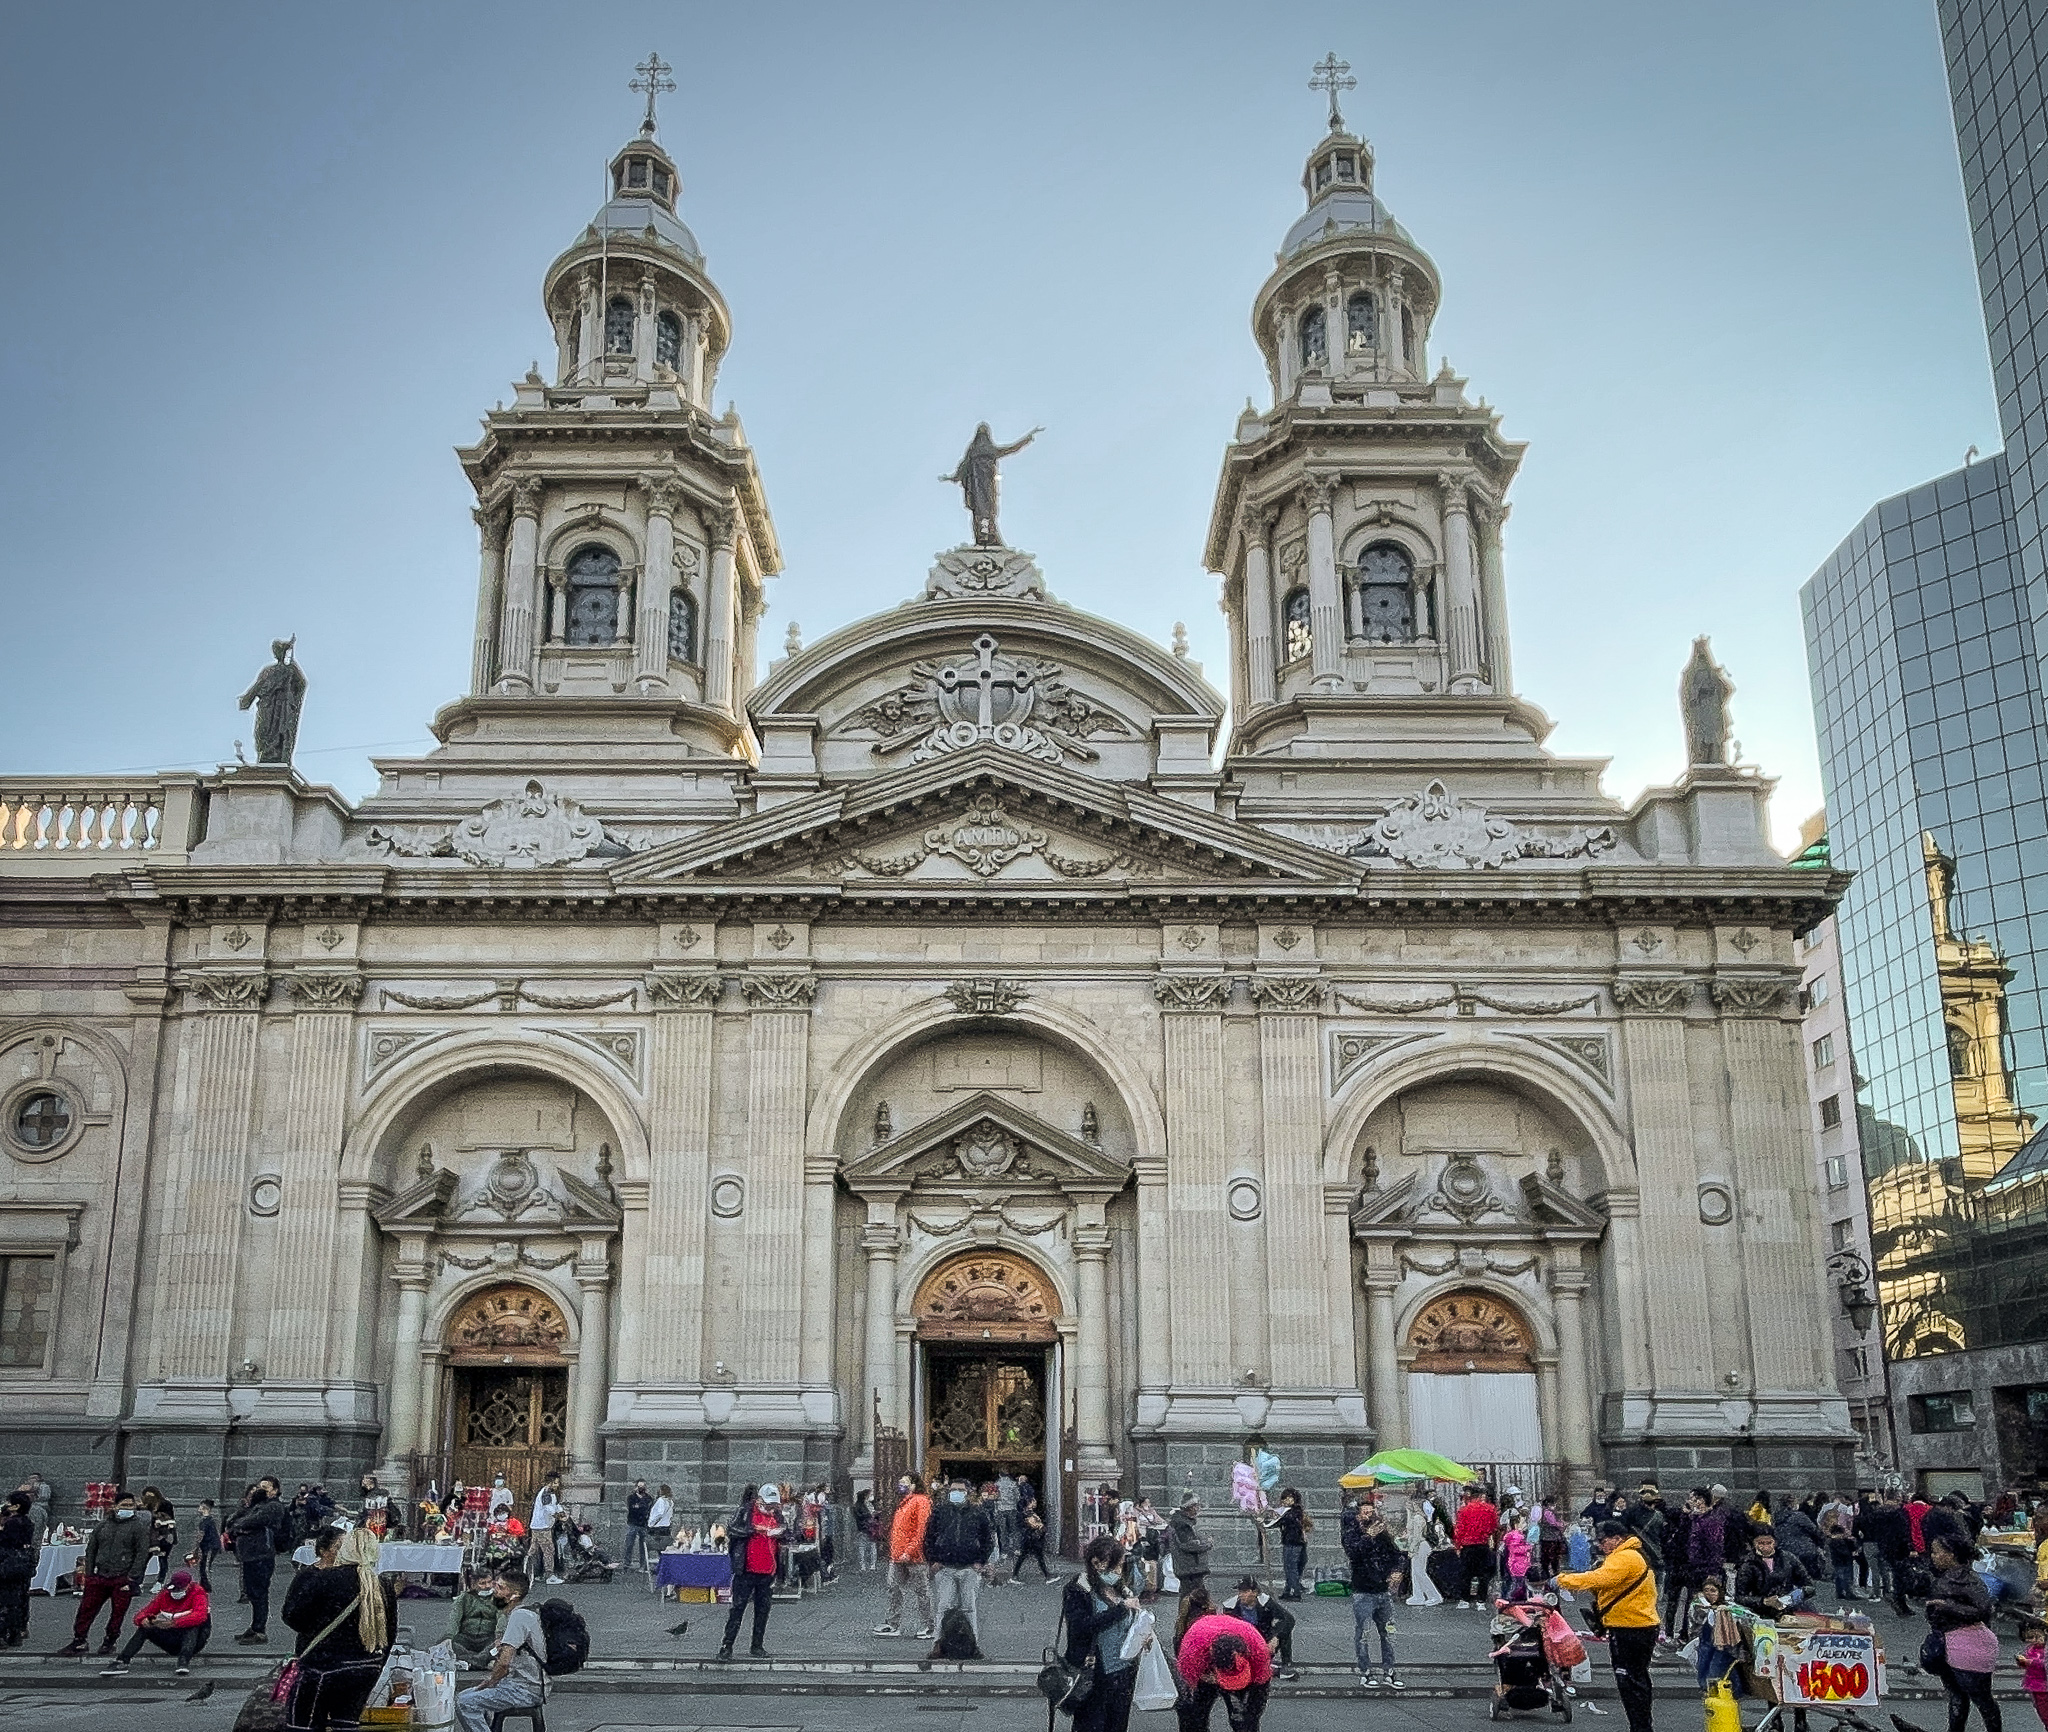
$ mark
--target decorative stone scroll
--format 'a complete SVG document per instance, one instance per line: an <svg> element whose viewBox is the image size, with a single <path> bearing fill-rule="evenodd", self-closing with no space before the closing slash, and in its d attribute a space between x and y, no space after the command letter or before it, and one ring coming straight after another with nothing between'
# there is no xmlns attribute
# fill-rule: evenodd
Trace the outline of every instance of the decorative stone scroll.
<svg viewBox="0 0 2048 1732"><path fill-rule="evenodd" d="M910 762L921 763L979 744L991 744L1043 762L1094 761L1101 755L1088 741L1099 735L1134 736L1132 727L1064 682L1062 667L1045 661L1003 654L994 636L984 633L973 640L969 654L952 662L925 661L911 664L911 679L847 716L844 729L879 734L870 751L883 758L910 748Z"/></svg>
<svg viewBox="0 0 2048 1732"><path fill-rule="evenodd" d="M1291 978L1254 975L1247 984L1254 1002L1261 1011L1276 1013L1318 1013L1323 1009L1328 984L1319 977Z"/></svg>
<svg viewBox="0 0 2048 1732"><path fill-rule="evenodd" d="M1683 978L1634 978L1618 980L1611 989L1618 1005L1626 1011L1668 1015L1682 1013L1691 1002L1694 983Z"/></svg>
<svg viewBox="0 0 2048 1732"><path fill-rule="evenodd" d="M1015 862L1035 855L1063 877L1089 878L1120 868L1136 872L1144 869L1131 855L1121 852L1094 858L1067 855L1052 846L1046 832L1011 819L998 796L991 793L978 794L958 821L929 828L913 851L895 856L857 849L847 851L846 864L881 877L902 877L930 858L952 858L979 877L992 878Z"/></svg>
<svg viewBox="0 0 2048 1732"><path fill-rule="evenodd" d="M1710 983L1710 995L1714 1004L1726 1015L1757 1017L1774 1015L1791 999L1795 990L1794 981L1782 977L1773 979L1742 980L1716 979Z"/></svg>
<svg viewBox="0 0 2048 1732"><path fill-rule="evenodd" d="M1535 1368L1528 1325L1511 1306L1483 1291L1460 1290L1427 1305L1410 1327L1407 1345L1413 1354L1412 1369L1418 1372L1450 1373L1477 1372L1528 1372Z"/></svg>
<svg viewBox="0 0 2048 1732"><path fill-rule="evenodd" d="M1224 1009L1230 990L1230 977L1223 975L1187 975L1176 974L1158 976L1154 982L1155 995L1164 1011L1188 1013L1204 1012L1217 1013Z"/></svg>
<svg viewBox="0 0 2048 1732"><path fill-rule="evenodd" d="M749 973L737 977L741 991L749 1006L756 1010L784 1010L807 1009L814 1003L817 990L816 976L805 973Z"/></svg>
<svg viewBox="0 0 2048 1732"><path fill-rule="evenodd" d="M301 1009L311 1011L339 1011L351 1009L361 997L366 978L358 972L308 972L289 973L282 977L288 992Z"/></svg>
<svg viewBox="0 0 2048 1732"><path fill-rule="evenodd" d="M1536 834L1451 794L1443 780L1432 780L1421 792L1398 801L1345 852L1356 857L1384 857L1417 869L1497 869L1517 859L1591 857L1615 848L1616 841L1611 827L1578 827L1557 835Z"/></svg>
<svg viewBox="0 0 2048 1732"><path fill-rule="evenodd" d="M1057 1336L1055 1321L1060 1309L1039 1273L1020 1258L1003 1255L970 1254L951 1259L932 1272L921 1285L912 1310L920 1339L1051 1343Z"/></svg>
<svg viewBox="0 0 2048 1732"><path fill-rule="evenodd" d="M724 976L711 971L655 973L642 978L651 1004L658 1010L711 1010L722 995Z"/></svg>
<svg viewBox="0 0 2048 1732"><path fill-rule="evenodd" d="M988 977L952 981L941 993L961 1014L1008 1014L1028 995L1024 982Z"/></svg>
<svg viewBox="0 0 2048 1732"><path fill-rule="evenodd" d="M180 974L174 983L185 992L187 1007L210 1012L234 1012L253 1013L261 1009L268 995L272 977L265 971L239 971Z"/></svg>

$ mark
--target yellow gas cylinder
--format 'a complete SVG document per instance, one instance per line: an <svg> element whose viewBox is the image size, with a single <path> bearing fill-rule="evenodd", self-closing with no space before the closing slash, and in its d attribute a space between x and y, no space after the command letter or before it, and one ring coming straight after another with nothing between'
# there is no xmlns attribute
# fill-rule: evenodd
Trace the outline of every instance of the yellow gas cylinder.
<svg viewBox="0 0 2048 1732"><path fill-rule="evenodd" d="M1742 1723L1739 1709L1731 1688L1725 1679L1717 1679L1706 1691L1704 1699L1705 1732L1742 1732Z"/></svg>

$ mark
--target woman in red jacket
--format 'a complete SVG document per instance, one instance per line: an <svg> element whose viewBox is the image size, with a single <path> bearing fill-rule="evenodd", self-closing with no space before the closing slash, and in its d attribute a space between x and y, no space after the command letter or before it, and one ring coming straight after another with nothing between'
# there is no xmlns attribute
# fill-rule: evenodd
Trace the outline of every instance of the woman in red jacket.
<svg viewBox="0 0 2048 1732"><path fill-rule="evenodd" d="M193 1659L205 1645L211 1633L209 1598L205 1590L196 1583L190 1571L182 1568L173 1571L162 1589L135 1615L135 1630L115 1660L103 1670L103 1676L118 1676L128 1672L132 1661L146 1642L177 1656L176 1676L188 1675Z"/></svg>

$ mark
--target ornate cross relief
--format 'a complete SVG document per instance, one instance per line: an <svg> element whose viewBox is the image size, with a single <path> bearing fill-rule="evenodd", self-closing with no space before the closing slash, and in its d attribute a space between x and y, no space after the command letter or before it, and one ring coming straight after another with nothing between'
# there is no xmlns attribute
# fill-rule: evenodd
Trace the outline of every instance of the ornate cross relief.
<svg viewBox="0 0 2048 1732"><path fill-rule="evenodd" d="M851 714L842 726L851 730L872 730L881 736L870 749L876 756L889 756L910 747L913 763L928 762L947 753L987 742L1047 763L1064 764L1070 757L1092 762L1100 755L1087 741L1098 735L1134 736L1134 729L1060 680L1063 670L1053 663L1003 655L995 637L985 633L973 640L972 653L952 663L928 661L911 664L912 679Z"/></svg>
<svg viewBox="0 0 2048 1732"><path fill-rule="evenodd" d="M1417 869L1497 869L1516 859L1592 857L1616 847L1614 832L1608 826L1578 827L1556 835L1537 835L1452 794L1442 780L1432 780L1422 791L1394 803L1374 825L1342 851L1354 857L1384 857Z"/></svg>
<svg viewBox="0 0 2048 1732"><path fill-rule="evenodd" d="M1016 861L1032 856L1043 860L1055 873L1068 878L1090 878L1118 868L1134 873L1148 869L1129 853L1119 852L1097 858L1068 855L1052 845L1045 831L1012 820L996 794L977 794L960 821L926 830L919 845L907 854L889 855L858 849L849 850L844 857L847 864L881 877L902 877L931 857L954 859L979 877L991 878Z"/></svg>

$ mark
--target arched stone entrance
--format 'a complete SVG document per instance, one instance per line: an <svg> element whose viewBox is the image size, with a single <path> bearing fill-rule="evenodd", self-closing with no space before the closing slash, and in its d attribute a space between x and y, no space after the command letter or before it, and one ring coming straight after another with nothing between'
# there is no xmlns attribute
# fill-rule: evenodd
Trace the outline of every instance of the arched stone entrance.
<svg viewBox="0 0 2048 1732"><path fill-rule="evenodd" d="M1465 1286L1426 1303L1410 1323L1405 1344L1409 1436L1421 1446L1464 1462L1535 1464L1547 1460L1537 1359L1530 1324L1517 1307L1488 1290Z"/></svg>
<svg viewBox="0 0 2048 1732"><path fill-rule="evenodd" d="M530 1498L547 1474L566 1467L569 1396L569 1325L556 1301L529 1284L507 1281L471 1295L456 1308L445 1333L446 1396L439 1409L448 1416L443 1448L447 1479L487 1484L500 1473L520 1499Z"/></svg>
<svg viewBox="0 0 2048 1732"><path fill-rule="evenodd" d="M947 1259L925 1277L912 1304L923 1420L919 1446L925 1472L934 1475L963 1475L976 1484L1007 1470L1047 1486L1052 1452L1057 1446L1058 1300L1047 1277L1020 1254L996 1251L967 1253Z"/></svg>

